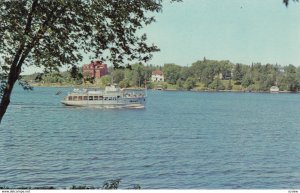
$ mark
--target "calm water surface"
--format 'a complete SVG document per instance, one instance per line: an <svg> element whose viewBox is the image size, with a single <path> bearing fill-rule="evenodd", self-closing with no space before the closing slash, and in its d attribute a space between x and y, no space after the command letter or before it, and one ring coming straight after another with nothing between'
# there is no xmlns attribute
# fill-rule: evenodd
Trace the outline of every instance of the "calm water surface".
<svg viewBox="0 0 300 193"><path fill-rule="evenodd" d="M148 91L147 109L129 110L76 108L66 107L60 104L61 99L71 88L37 88L28 92L17 87L13 93L11 105L0 126L0 186L18 187L23 186L51 186L63 188L75 185L90 185L99 187L107 180L121 178L121 188L130 188L134 184L138 184L144 189L214 189L249 188L262 189L300 188L300 94L210 93ZM54 95L59 90L63 91L62 95Z"/></svg>

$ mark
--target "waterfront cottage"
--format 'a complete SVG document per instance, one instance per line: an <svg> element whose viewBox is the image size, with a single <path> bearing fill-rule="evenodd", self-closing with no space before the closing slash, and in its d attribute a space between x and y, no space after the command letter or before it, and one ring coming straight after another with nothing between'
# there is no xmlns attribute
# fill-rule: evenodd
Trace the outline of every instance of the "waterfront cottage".
<svg viewBox="0 0 300 193"><path fill-rule="evenodd" d="M159 70L156 70L152 72L151 81L154 82L164 82L164 77L163 72Z"/></svg>

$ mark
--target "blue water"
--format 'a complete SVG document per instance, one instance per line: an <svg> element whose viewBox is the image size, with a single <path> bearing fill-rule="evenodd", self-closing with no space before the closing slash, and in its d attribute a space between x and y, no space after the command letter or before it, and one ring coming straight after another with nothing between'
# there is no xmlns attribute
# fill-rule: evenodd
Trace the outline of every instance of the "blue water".
<svg viewBox="0 0 300 193"><path fill-rule="evenodd" d="M18 187L23 186L52 186L60 188L65 188L74 185L89 185L99 187L107 180L121 178L120 188L128 188L138 183L143 189L230 189L234 188L251 189L262 189L300 188L300 94L220 93L178 92L148 91L148 96L146 109L128 110L75 108L62 106L59 101L71 88L36 88L32 91L24 91L17 87L14 91L10 106L0 126L0 186ZM62 95L54 95L59 90L63 91Z"/></svg>

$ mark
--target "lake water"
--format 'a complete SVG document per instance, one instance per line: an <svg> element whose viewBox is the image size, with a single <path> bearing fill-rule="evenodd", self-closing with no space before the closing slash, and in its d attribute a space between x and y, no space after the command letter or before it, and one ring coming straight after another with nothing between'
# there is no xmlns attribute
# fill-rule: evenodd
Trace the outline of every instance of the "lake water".
<svg viewBox="0 0 300 193"><path fill-rule="evenodd" d="M300 94L220 93L148 91L147 105L145 109L94 109L65 107L59 102L71 88L36 88L32 91L24 91L18 87L14 91L11 104L0 126L0 186L18 187L23 186L30 186L34 187L47 186L65 188L75 185L89 185L99 187L107 180L121 178L120 188L128 188L138 183L143 189L230 189L234 188L251 189L265 189L300 188ZM63 91L61 95L54 95L59 90Z"/></svg>

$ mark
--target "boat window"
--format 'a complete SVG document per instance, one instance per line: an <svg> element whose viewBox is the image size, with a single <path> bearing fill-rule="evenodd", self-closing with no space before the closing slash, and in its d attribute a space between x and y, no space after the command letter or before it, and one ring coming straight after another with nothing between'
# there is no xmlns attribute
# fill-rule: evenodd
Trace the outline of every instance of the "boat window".
<svg viewBox="0 0 300 193"><path fill-rule="evenodd" d="M70 101L72 101L72 96L69 96L68 99Z"/></svg>
<svg viewBox="0 0 300 193"><path fill-rule="evenodd" d="M108 98L109 97L104 97L104 100L107 100Z"/></svg>
<svg viewBox="0 0 300 193"><path fill-rule="evenodd" d="M89 98L87 96L83 96L83 100L87 100Z"/></svg>
<svg viewBox="0 0 300 193"><path fill-rule="evenodd" d="M103 100L103 96L99 96L99 100Z"/></svg>
<svg viewBox="0 0 300 193"><path fill-rule="evenodd" d="M89 100L93 100L93 96L89 96Z"/></svg>
<svg viewBox="0 0 300 193"><path fill-rule="evenodd" d="M77 101L77 96L73 96L73 100L76 101Z"/></svg>
<svg viewBox="0 0 300 193"><path fill-rule="evenodd" d="M98 96L94 96L94 100L98 100Z"/></svg>
<svg viewBox="0 0 300 193"><path fill-rule="evenodd" d="M109 97L108 100L112 100L112 97Z"/></svg>
<svg viewBox="0 0 300 193"><path fill-rule="evenodd" d="M78 96L78 100L82 101L80 100L82 100L82 96Z"/></svg>
<svg viewBox="0 0 300 193"><path fill-rule="evenodd" d="M120 96L117 96L117 98L120 98Z"/></svg>

